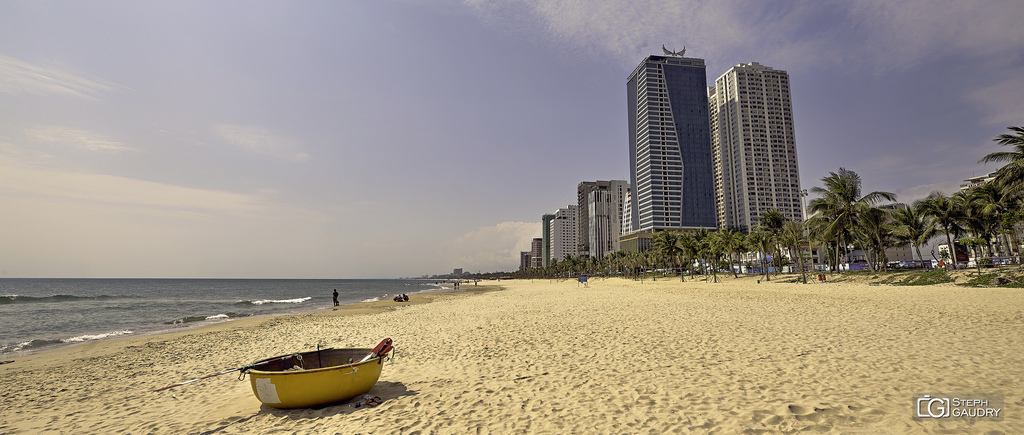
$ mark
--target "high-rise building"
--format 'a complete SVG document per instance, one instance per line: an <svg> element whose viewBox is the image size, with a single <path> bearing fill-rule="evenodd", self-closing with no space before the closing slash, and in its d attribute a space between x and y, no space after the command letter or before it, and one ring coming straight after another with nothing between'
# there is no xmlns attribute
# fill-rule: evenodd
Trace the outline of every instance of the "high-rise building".
<svg viewBox="0 0 1024 435"><path fill-rule="evenodd" d="M555 214L544 214L542 217L542 247L541 266L546 267L550 266L552 257L550 249L552 244L551 227L551 223L555 218Z"/></svg>
<svg viewBox="0 0 1024 435"><path fill-rule="evenodd" d="M631 209L631 228L635 231L677 229L716 228L716 217L712 154L708 113L707 80L703 59L653 55L646 58L629 77L627 85L630 167L632 192Z"/></svg>
<svg viewBox="0 0 1024 435"><path fill-rule="evenodd" d="M589 257L590 253L589 224L589 208L587 203L590 193L598 189L600 181L596 182L589 182L585 181L579 183L577 187L577 204L579 212L579 218L578 239L579 245L577 249L577 254L582 257Z"/></svg>
<svg viewBox="0 0 1024 435"><path fill-rule="evenodd" d="M796 148L789 78L786 72L755 63L736 65L718 78L708 94L715 175L715 187L718 227L749 232L757 225L762 214L770 209L777 209L788 220L804 220Z"/></svg>
<svg viewBox="0 0 1024 435"><path fill-rule="evenodd" d="M628 184L625 180L613 180L609 181L597 181L599 187L589 192L586 203L588 220L587 230L589 256L596 258L602 258L606 255L620 250L620 240L622 225L623 204L627 200ZM582 218L579 226L583 226Z"/></svg>
<svg viewBox="0 0 1024 435"><path fill-rule="evenodd" d="M543 266L543 238L535 238L531 240L530 262L529 267L538 268Z"/></svg>
<svg viewBox="0 0 1024 435"><path fill-rule="evenodd" d="M628 189L628 183L623 180L583 182L578 184L577 191L578 195L579 225L578 238L579 246L577 252L578 256L601 258L606 254L618 250L618 239L621 234L622 205L625 200ZM600 203L594 204L595 192ZM600 225L599 229L591 228L594 224ZM594 243L601 243L600 247L594 247Z"/></svg>
<svg viewBox="0 0 1024 435"><path fill-rule="evenodd" d="M632 209L631 205L632 201L632 188L629 188L626 194L626 198L623 204L622 218L620 235L628 234L633 232L632 223Z"/></svg>
<svg viewBox="0 0 1024 435"><path fill-rule="evenodd" d="M532 257L530 251L520 251L520 263L519 270L527 269L532 267Z"/></svg>
<svg viewBox="0 0 1024 435"><path fill-rule="evenodd" d="M554 218L550 222L550 228L549 232L550 236L550 259L561 261L567 256L577 256L576 252L578 241L578 209L577 205L570 205L565 208L559 209L553 214Z"/></svg>

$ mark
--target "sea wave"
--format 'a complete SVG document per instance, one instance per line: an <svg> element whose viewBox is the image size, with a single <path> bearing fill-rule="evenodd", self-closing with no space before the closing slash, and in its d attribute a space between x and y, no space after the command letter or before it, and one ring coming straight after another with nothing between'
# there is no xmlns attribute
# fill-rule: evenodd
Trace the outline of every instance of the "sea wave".
<svg viewBox="0 0 1024 435"><path fill-rule="evenodd" d="M48 303L73 302L83 300L87 300L91 301L111 299L121 297L119 296L102 295L96 296L87 296L65 295L58 294L49 296L38 297L32 296L8 295L0 296L0 304L31 303Z"/></svg>
<svg viewBox="0 0 1024 435"><path fill-rule="evenodd" d="M364 299L360 302L377 302L381 300L381 298L379 297L373 297L371 298Z"/></svg>
<svg viewBox="0 0 1024 435"><path fill-rule="evenodd" d="M97 334L91 334L83 335L62 340L62 342L67 343L74 343L86 341L97 340L114 337L122 335L127 335L135 333L131 330L126 329L124 330L111 332L107 333Z"/></svg>
<svg viewBox="0 0 1024 435"><path fill-rule="evenodd" d="M61 339L35 339L25 342L2 345L0 345L0 353L17 352L37 349L49 346L64 344L80 343L81 342L99 340L125 335L129 335L135 333L131 330L126 329L124 330L98 334L89 334Z"/></svg>
<svg viewBox="0 0 1024 435"><path fill-rule="evenodd" d="M223 320L244 317L252 316L252 313L240 313L228 312L228 313L206 316L188 316L170 321L165 322L165 324L176 325L213 320Z"/></svg>
<svg viewBox="0 0 1024 435"><path fill-rule="evenodd" d="M245 301L241 301L235 303L238 305L260 305L278 303L285 303L296 304L305 302L313 298L310 297L303 297L305 298L300 298L280 300L265 300Z"/></svg>

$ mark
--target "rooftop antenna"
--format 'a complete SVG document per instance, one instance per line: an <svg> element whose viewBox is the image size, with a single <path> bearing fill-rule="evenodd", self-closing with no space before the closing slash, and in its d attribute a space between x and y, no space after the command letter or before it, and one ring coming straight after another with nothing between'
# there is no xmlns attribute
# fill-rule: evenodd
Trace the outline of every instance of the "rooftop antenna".
<svg viewBox="0 0 1024 435"><path fill-rule="evenodd" d="M682 50L678 51L672 51L667 49L664 44L662 48L665 55L681 57L685 55L686 47L685 49L685 45Z"/></svg>

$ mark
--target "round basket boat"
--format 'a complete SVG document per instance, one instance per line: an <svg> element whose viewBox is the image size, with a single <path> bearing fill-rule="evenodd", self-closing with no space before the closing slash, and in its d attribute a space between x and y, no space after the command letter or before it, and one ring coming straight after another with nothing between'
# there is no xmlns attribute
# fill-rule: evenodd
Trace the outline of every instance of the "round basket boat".
<svg viewBox="0 0 1024 435"><path fill-rule="evenodd" d="M254 364L255 368L248 371L253 392L263 404L277 408L300 408L321 406L339 402L364 394L372 388L378 380L382 370L385 354L375 355L367 359L375 349L347 349L326 349L266 359Z"/></svg>

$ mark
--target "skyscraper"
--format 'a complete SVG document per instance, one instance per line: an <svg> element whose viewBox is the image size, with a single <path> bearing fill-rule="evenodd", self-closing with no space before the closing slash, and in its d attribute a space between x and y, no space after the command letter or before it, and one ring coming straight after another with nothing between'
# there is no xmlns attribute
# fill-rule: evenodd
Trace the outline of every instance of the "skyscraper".
<svg viewBox="0 0 1024 435"><path fill-rule="evenodd" d="M539 268L543 266L543 238L534 238L531 243L531 253L530 251L531 261L529 267Z"/></svg>
<svg viewBox="0 0 1024 435"><path fill-rule="evenodd" d="M709 126L706 71L703 59L651 55L641 62L627 80L630 168L632 191L630 227L635 231L674 229L716 228L716 218L712 154Z"/></svg>
<svg viewBox="0 0 1024 435"><path fill-rule="evenodd" d="M577 257L576 251L578 240L578 206L574 204L557 210L553 215L553 219L549 222L550 228L549 232L550 236L549 261L562 261L567 256Z"/></svg>
<svg viewBox="0 0 1024 435"><path fill-rule="evenodd" d="M753 63L738 65L730 69L716 80L715 87L708 89L715 174L715 186L718 226L747 232L757 225L762 214L769 209L777 209L788 220L803 220L803 211L797 159L789 78L787 72Z"/></svg>
<svg viewBox="0 0 1024 435"><path fill-rule="evenodd" d="M612 180L610 181L597 181L599 188L590 191L587 196L586 203L588 220L587 233L589 256L599 259L610 253L619 251L619 238L621 234L623 204L626 199L629 184L623 180ZM583 223L581 218L580 227Z"/></svg>
<svg viewBox="0 0 1024 435"><path fill-rule="evenodd" d="M551 252L552 237L551 230L551 223L555 218L555 214L544 214L542 217L542 251L541 266L546 267L550 266L552 257Z"/></svg>
<svg viewBox="0 0 1024 435"><path fill-rule="evenodd" d="M622 223L622 206L628 190L628 183L624 180L599 181L590 182L580 182L577 186L579 219L579 242L578 256L587 257L601 258L608 253L618 251L618 240L621 233Z"/></svg>

